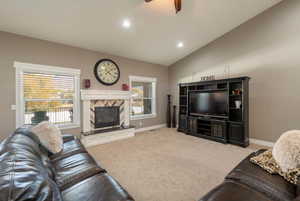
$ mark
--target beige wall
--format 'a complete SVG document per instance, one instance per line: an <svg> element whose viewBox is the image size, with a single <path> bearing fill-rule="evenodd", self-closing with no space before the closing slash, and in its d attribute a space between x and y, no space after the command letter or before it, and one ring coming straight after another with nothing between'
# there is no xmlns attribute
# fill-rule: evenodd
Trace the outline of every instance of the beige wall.
<svg viewBox="0 0 300 201"><path fill-rule="evenodd" d="M0 105L0 117L1 121L0 134L0 140L15 130L15 111L11 111L11 105L15 103L15 70L13 67L13 62L16 61L29 63L40 64L64 67L69 67L81 69L81 79L89 78L91 81L92 89L113 89L120 90L123 83L129 84L129 75L147 76L156 77L158 81L157 86L157 109L158 117L156 118L130 122L138 127L145 127L165 123L166 96L168 87L168 67L118 57L78 48L67 46L60 44L39 40L8 33L4 32L0 32L0 90L1 94ZM96 80L93 74L93 69L96 62L103 58L111 58L119 65L121 73L120 81L114 86L108 87L101 84ZM80 129L74 129L64 132L70 132L76 134L80 133ZM143 125L139 125L141 121Z"/></svg>
<svg viewBox="0 0 300 201"><path fill-rule="evenodd" d="M244 24L205 47L198 50L192 54L173 65L169 69L169 79L171 92L175 97L176 102L178 105L178 88L177 83L184 82L197 81L202 75L215 75L219 78L224 78L226 67L230 66L230 77L245 76L249 76L252 78L250 82L250 137L270 141L275 141L280 135L283 132L290 129L300 129L300 19L300 0L289 0L283 2Z"/></svg>

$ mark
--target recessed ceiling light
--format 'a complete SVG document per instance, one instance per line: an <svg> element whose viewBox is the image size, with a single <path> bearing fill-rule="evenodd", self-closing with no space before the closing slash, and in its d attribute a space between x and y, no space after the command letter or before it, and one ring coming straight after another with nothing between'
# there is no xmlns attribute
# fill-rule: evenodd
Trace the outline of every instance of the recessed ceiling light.
<svg viewBox="0 0 300 201"><path fill-rule="evenodd" d="M122 26L125 28L130 28L131 27L131 23L130 20L126 19L124 20L123 21Z"/></svg>
<svg viewBox="0 0 300 201"><path fill-rule="evenodd" d="M178 48L182 48L184 45L184 43L182 42L178 42L177 45Z"/></svg>

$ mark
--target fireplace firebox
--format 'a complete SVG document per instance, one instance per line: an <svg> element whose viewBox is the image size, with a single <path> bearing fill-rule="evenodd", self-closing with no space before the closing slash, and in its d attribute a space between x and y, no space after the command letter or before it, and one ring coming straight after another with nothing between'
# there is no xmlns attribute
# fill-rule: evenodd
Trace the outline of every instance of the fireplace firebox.
<svg viewBox="0 0 300 201"><path fill-rule="evenodd" d="M119 106L107 106L103 107L95 107L95 128L100 128L111 127L120 126L120 110Z"/></svg>

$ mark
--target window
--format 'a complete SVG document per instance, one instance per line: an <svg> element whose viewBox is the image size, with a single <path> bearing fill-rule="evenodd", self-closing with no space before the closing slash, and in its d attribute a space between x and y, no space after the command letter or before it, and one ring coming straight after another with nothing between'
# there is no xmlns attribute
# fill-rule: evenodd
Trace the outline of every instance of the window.
<svg viewBox="0 0 300 201"><path fill-rule="evenodd" d="M14 66L16 69L16 126L19 127L25 125L33 125L43 121L48 121L59 126L61 128L71 128L80 127L80 101L79 97L80 83L80 70L76 69L55 67L49 66L31 64L15 62Z"/></svg>
<svg viewBox="0 0 300 201"><path fill-rule="evenodd" d="M148 118L152 118L156 117L156 82L157 82L156 78L145 77L135 76L130 76L129 79L130 79L131 101L131 119L134 120Z"/></svg>

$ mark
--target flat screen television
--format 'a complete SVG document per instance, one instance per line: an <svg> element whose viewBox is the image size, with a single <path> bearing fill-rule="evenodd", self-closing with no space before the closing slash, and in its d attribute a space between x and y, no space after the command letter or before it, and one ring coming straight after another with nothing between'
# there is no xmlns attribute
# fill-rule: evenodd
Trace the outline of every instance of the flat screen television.
<svg viewBox="0 0 300 201"><path fill-rule="evenodd" d="M189 95L189 109L190 115L195 115L202 116L200 115L213 116L218 116L227 117L228 115L228 95L226 91L216 91L212 92L191 92Z"/></svg>

